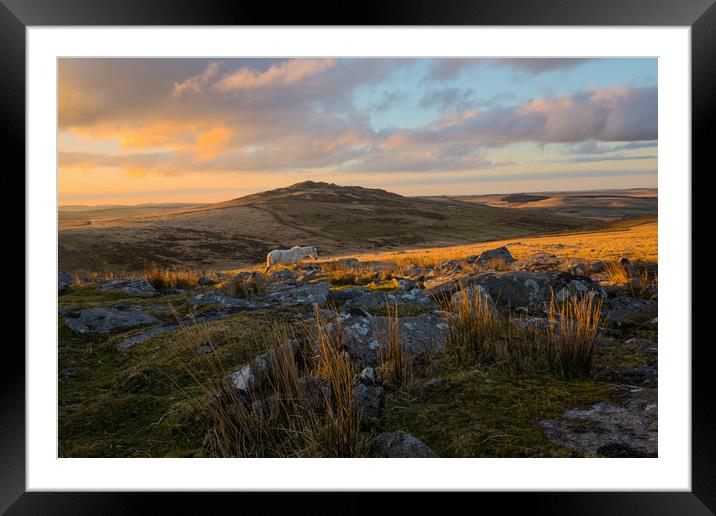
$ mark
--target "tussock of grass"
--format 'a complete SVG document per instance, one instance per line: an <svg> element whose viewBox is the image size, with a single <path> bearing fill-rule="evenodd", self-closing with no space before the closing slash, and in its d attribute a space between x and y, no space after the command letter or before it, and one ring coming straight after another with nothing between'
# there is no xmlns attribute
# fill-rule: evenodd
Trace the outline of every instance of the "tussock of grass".
<svg viewBox="0 0 716 516"><path fill-rule="evenodd" d="M553 294L550 304L548 338L548 347L547 354L551 370L563 378L568 379L587 377L591 373L593 355L596 347L596 340L601 314L601 300L595 300L595 296L587 295L573 296L559 304Z"/></svg>
<svg viewBox="0 0 716 516"><path fill-rule="evenodd" d="M364 267L355 267L329 263L323 266L324 271L330 284L338 286L351 285L367 285L379 279L379 274L370 268Z"/></svg>
<svg viewBox="0 0 716 516"><path fill-rule="evenodd" d="M609 262L605 264L605 269L609 277L610 282L616 285L623 285L627 288L627 296L648 299L656 299L658 290L658 276L650 272L647 266L640 266L632 264L622 264L618 262Z"/></svg>
<svg viewBox="0 0 716 516"><path fill-rule="evenodd" d="M392 384L403 385L409 381L411 373L411 361L409 356L402 344L397 302L393 307L388 303L386 304L387 314L387 325L383 333L384 340L380 344L378 355L380 365L379 370L381 376Z"/></svg>
<svg viewBox="0 0 716 516"><path fill-rule="evenodd" d="M471 290L463 289L455 302L449 299L439 301L447 315L448 331L446 341L446 348L448 352L456 357L462 364L489 363L495 363L498 359L500 340L500 334L503 326L499 316L489 304L487 295L476 289Z"/></svg>
<svg viewBox="0 0 716 516"><path fill-rule="evenodd" d="M206 360L213 371L210 381L202 385L202 395L195 400L197 410L201 410L209 430L206 446L207 454L223 457L352 457L359 454L363 445L363 437L360 431L360 418L353 396L352 378L355 372L352 364L342 350L340 327L336 332L335 322L326 322L317 310L315 326L307 327L308 346L316 351L315 357L301 349L298 361L293 346L286 344L296 337L286 325L274 325L264 331L270 373L266 377L262 386L249 393L238 392L227 378L227 372L220 363L210 358Z"/></svg>
<svg viewBox="0 0 716 516"><path fill-rule="evenodd" d="M199 272L192 270L188 270L174 271L157 264L151 264L144 273L144 279L156 289L160 291L164 291L174 288L192 288L196 287L201 276Z"/></svg>

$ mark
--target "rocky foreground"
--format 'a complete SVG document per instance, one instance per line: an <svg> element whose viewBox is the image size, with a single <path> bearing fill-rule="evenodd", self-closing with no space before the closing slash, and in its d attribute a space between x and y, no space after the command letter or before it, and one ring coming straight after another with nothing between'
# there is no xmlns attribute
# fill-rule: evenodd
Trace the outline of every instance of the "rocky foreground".
<svg viewBox="0 0 716 516"><path fill-rule="evenodd" d="M451 308L464 296L479 292L497 313L510 315L517 325L544 330L551 324L547 314L552 297L560 302L579 295L589 295L602 301L602 316L597 341L599 358L592 369L592 380L610 394L587 406L566 406L559 416L531 421L535 429L552 444L578 456L652 457L657 455L657 294L655 285L656 263L633 263L626 259L617 265L625 272L622 279L615 278L614 265L596 261L563 261L548 253L538 253L516 261L505 246L431 267L390 262L363 262L353 259L304 263L294 269L281 269L265 275L256 271L202 275L191 288L157 289L143 278L90 281L61 272L57 281L60 294L59 316L69 332L60 336L60 382L66 381L75 390L82 388L78 378L92 379L92 369L63 367L63 335L86 341L114 357L114 363L122 365L132 360L132 353L160 353L162 344L190 328L237 320L249 313L264 319L269 312L292 324L311 324L318 316L341 330L344 352L356 367L353 392L364 419L373 427L368 455L378 457L433 457L439 455L405 428L385 432L381 422L390 418L394 407L380 374L380 350L396 313L401 346L415 361L441 354L445 349ZM238 393L249 398L272 373L269 354L248 355L226 376ZM84 397L71 390L60 402L60 417L72 425L73 411L84 405L73 400ZM450 382L438 376L420 380L419 395L427 398L437 389L450 388ZM207 341L194 346L196 356L217 353L217 344ZM249 411L271 411L271 398L250 402ZM80 454L123 454L122 450L96 450ZM307 375L304 381L315 382L321 390L321 379ZM245 286L243 292L227 288L228 284ZM184 431L193 424L185 421L177 425ZM432 421L433 426L440 427L442 421Z"/></svg>

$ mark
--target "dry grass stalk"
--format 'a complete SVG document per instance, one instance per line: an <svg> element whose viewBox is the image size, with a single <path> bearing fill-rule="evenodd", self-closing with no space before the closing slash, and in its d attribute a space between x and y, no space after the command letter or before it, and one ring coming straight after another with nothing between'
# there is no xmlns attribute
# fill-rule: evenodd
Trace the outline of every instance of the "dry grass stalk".
<svg viewBox="0 0 716 516"><path fill-rule="evenodd" d="M196 271L191 270L173 271L168 269L158 264L150 264L144 274L144 279L153 286L156 290L166 290L174 288L195 288L201 275Z"/></svg>
<svg viewBox="0 0 716 516"><path fill-rule="evenodd" d="M592 295L571 296L558 303L553 293L550 303L548 337L548 358L551 370L565 379L582 378L587 377L591 371L593 355L596 347L596 339L600 321L602 301L597 299Z"/></svg>
<svg viewBox="0 0 716 516"><path fill-rule="evenodd" d="M380 365L379 369L381 374L397 385L403 385L408 382L411 374L411 360L402 343L397 302L392 308L390 303L386 302L387 314L387 325L383 334L384 339L379 349L379 359Z"/></svg>

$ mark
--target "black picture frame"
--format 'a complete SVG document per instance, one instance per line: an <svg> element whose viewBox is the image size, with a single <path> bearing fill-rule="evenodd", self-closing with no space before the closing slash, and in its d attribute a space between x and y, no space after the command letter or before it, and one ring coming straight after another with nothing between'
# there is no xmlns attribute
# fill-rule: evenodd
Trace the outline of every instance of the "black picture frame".
<svg viewBox="0 0 716 516"><path fill-rule="evenodd" d="M341 14L318 4L314 8L303 3L273 5L253 2L143 0L0 0L0 68L2 77L0 99L6 152L16 158L16 166L25 168L25 30L28 26L139 25L422 25L456 25L691 26L692 60L692 168L705 166L712 153L716 82L716 0L487 0L479 1L457 0L363 3ZM712 514L716 509L716 427L709 379L713 367L708 355L710 345L692 347L692 492L588 493L479 493L480 502L498 502L501 511L527 506L535 514ZM167 513L175 506L186 512L205 504L204 496L188 498L187 493L52 493L25 492L25 352L19 345L4 346L2 374L0 380L0 510L13 514L74 514L139 513L151 511L152 502L160 502ZM377 510L377 494L351 493L341 507L357 510L367 502ZM692 298L692 320L708 321L707 309L714 308L712 301L698 305ZM326 506L325 495L306 494L306 507ZM705 206L698 207L692 201L692 219L695 223L708 215ZM242 493L242 505L250 504L257 495ZM412 501L422 504L423 496L413 494ZM234 494L217 494L225 500Z"/></svg>

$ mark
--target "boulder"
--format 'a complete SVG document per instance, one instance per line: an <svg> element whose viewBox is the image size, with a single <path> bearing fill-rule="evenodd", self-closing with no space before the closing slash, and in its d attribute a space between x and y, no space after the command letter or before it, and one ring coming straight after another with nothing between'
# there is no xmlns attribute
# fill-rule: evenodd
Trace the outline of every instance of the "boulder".
<svg viewBox="0 0 716 516"><path fill-rule="evenodd" d="M470 255L465 258L465 259L467 262L471 264L475 262L478 258L478 256L476 255Z"/></svg>
<svg viewBox="0 0 716 516"><path fill-rule="evenodd" d="M372 441L369 447L369 456L377 458L436 458L437 456L430 448L421 441L407 432L399 431L395 432L387 432L377 435Z"/></svg>
<svg viewBox="0 0 716 516"><path fill-rule="evenodd" d="M187 301L192 307L196 307L208 305L218 305L227 307L242 308L255 308L262 305L260 303L242 298L236 298L220 294L216 292L208 292L188 298Z"/></svg>
<svg viewBox="0 0 716 516"><path fill-rule="evenodd" d="M417 287L409 288L415 283L407 283L406 281L405 286L388 293L377 291L369 291L360 296L347 300L345 306L351 308L358 308L375 312L387 313L387 308L389 304L392 310L396 305L406 304L419 309L431 310L436 308L435 300L423 290Z"/></svg>
<svg viewBox="0 0 716 516"><path fill-rule="evenodd" d="M361 296L371 291L367 287L358 287L353 287L331 290L329 292L327 299L330 301L347 301Z"/></svg>
<svg viewBox="0 0 716 516"><path fill-rule="evenodd" d="M485 266L497 262L508 264L515 262L515 260L506 246L501 246L503 247L483 251L475 261L476 264L480 266Z"/></svg>
<svg viewBox="0 0 716 516"><path fill-rule="evenodd" d="M373 366L377 365L379 347L385 343L389 322L387 316L373 316L362 310L355 308L347 308L340 313L339 318L344 336L344 341L350 356L361 367ZM429 313L416 316L399 318L399 329L402 347L409 353L415 354L440 350L444 347L448 326L443 318L434 313Z"/></svg>
<svg viewBox="0 0 716 516"><path fill-rule="evenodd" d="M450 306L456 311L460 305L465 302L465 298L466 296L471 303L475 296L479 296L481 301L485 301L487 303L491 310L496 310L495 302L485 288L480 285L472 285L457 291L450 297Z"/></svg>
<svg viewBox="0 0 716 516"><path fill-rule="evenodd" d="M268 359L264 354L255 358L251 363L247 364L240 369L228 375L229 380L237 391L241 391L245 393L249 393L256 389L268 376L269 370L269 363Z"/></svg>
<svg viewBox="0 0 716 516"><path fill-rule="evenodd" d="M282 282L290 280L296 279L297 275L295 271L288 269L282 269L271 273L270 278L271 282Z"/></svg>
<svg viewBox="0 0 716 516"><path fill-rule="evenodd" d="M228 375L229 380L237 391L247 394L253 391L271 377L273 363L280 358L280 354L286 353L290 353L294 361L299 350L299 342L292 340L279 347L270 350L266 353L259 356L238 370Z"/></svg>
<svg viewBox="0 0 716 516"><path fill-rule="evenodd" d="M116 280L111 280L100 282L100 290L105 291L117 291L133 295L144 297L149 297L154 296L157 292L153 286L144 279L120 279Z"/></svg>
<svg viewBox="0 0 716 516"><path fill-rule="evenodd" d="M553 254L540 251L541 252L534 253L514 263L513 268L517 270L530 271L554 271L558 269L561 263L559 259Z"/></svg>
<svg viewBox="0 0 716 516"><path fill-rule="evenodd" d="M281 306L291 306L312 305L316 304L321 305L325 304L329 291L329 284L326 282L313 282L315 283L295 284L274 284L270 285L265 297L270 301L278 302Z"/></svg>
<svg viewBox="0 0 716 516"><path fill-rule="evenodd" d="M598 284L587 278L580 277L567 273L552 273L544 272L512 271L485 274L478 277L477 284L481 285L490 295L498 305L505 307L526 307L536 310L543 310L548 307L553 293L557 302L561 302L572 295L591 293L605 299L607 295Z"/></svg>
<svg viewBox="0 0 716 516"><path fill-rule="evenodd" d="M637 324L650 320L657 315L658 305L657 301L639 298L623 297L617 297L611 301L611 308L603 310L609 322L617 326Z"/></svg>
<svg viewBox="0 0 716 516"><path fill-rule="evenodd" d="M64 291L77 282L77 278L73 275L65 272L58 272L58 291Z"/></svg>
<svg viewBox="0 0 716 516"><path fill-rule="evenodd" d="M353 380L353 398L364 422L369 424L374 423L378 420L382 406L384 390L382 386L378 385L375 371L371 366L362 370L360 374L356 375Z"/></svg>
<svg viewBox="0 0 716 516"><path fill-rule="evenodd" d="M615 389L620 398L624 400L622 405L611 402L600 402L587 409L575 409L567 411L563 419L540 422L547 436L551 441L576 450L587 456L656 457L658 444L657 427L658 422L657 389L626 386L622 386Z"/></svg>
<svg viewBox="0 0 716 516"><path fill-rule="evenodd" d="M119 329L129 328L142 325L159 323L158 319L145 313L142 307L123 305L110 305L105 307L91 308L74 311L64 311L60 314L64 316L67 326L73 331L79 333L107 333Z"/></svg>

